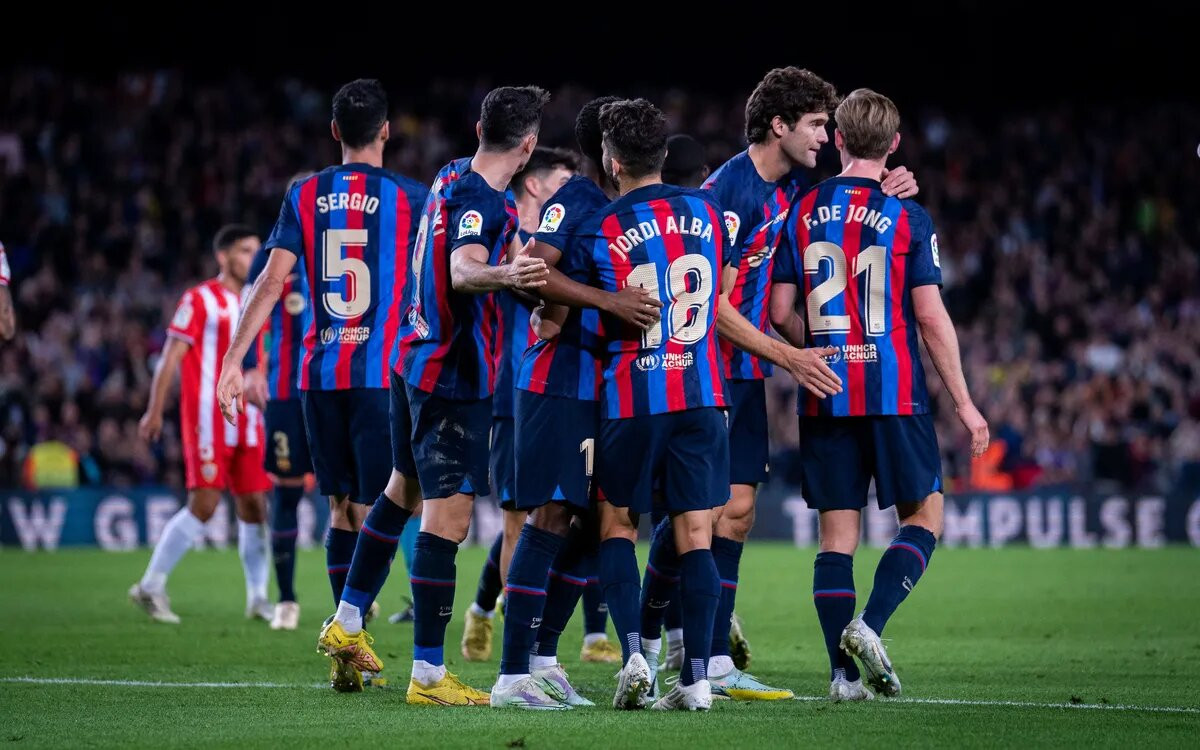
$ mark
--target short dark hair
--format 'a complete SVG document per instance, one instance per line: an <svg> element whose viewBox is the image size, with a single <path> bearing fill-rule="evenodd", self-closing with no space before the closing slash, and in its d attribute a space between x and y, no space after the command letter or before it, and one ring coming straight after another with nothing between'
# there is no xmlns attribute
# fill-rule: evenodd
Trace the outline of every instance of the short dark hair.
<svg viewBox="0 0 1200 750"><path fill-rule="evenodd" d="M510 184L515 194L519 197L523 196L525 191L524 181L527 177L559 168L564 168L572 172L578 171L578 157L572 152L562 149L539 146L535 148L525 166L513 176Z"/></svg>
<svg viewBox="0 0 1200 750"><path fill-rule="evenodd" d="M698 187L703 180L702 176L707 165L705 151L701 143L691 136L684 134L671 135L667 142L667 154L662 168L663 182L688 187Z"/></svg>
<svg viewBox="0 0 1200 750"><path fill-rule="evenodd" d="M242 224L228 224L221 227L214 236L213 243L213 251L226 251L235 243L245 238L258 236L258 232L246 225Z"/></svg>
<svg viewBox="0 0 1200 750"><path fill-rule="evenodd" d="M640 178L661 172L667 149L666 119L663 113L647 99L620 101L605 105L601 110L600 121L605 144L611 155L616 157L631 178Z"/></svg>
<svg viewBox="0 0 1200 750"><path fill-rule="evenodd" d="M806 114L820 112L828 113L833 111L839 102L835 87L807 70L791 67L772 69L758 84L747 101L745 115L745 134L750 143L764 143L770 133L772 120L778 115L790 129Z"/></svg>
<svg viewBox="0 0 1200 750"><path fill-rule="evenodd" d="M482 145L485 150L505 151L516 147L526 137L539 129L544 107L550 98L549 93L537 86L501 87L491 90L485 97L482 103L480 120Z"/></svg>
<svg viewBox="0 0 1200 750"><path fill-rule="evenodd" d="M375 79L357 79L341 87L334 97L332 105L333 117L341 136L342 143L353 149L365 147L375 139L387 118L388 112L388 104L386 92L380 82Z"/></svg>
<svg viewBox="0 0 1200 750"><path fill-rule="evenodd" d="M603 134L600 124L600 112L603 106L623 100L619 96L601 96L586 103L581 109L577 117L575 125L575 133L577 144L583 156L594 161L598 167L602 165L603 141Z"/></svg>

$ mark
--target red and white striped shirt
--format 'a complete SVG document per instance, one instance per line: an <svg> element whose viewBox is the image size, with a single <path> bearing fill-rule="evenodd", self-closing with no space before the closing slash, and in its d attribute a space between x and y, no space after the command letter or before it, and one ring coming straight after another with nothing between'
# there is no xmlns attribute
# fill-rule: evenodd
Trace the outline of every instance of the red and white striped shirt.
<svg viewBox="0 0 1200 750"><path fill-rule="evenodd" d="M0 243L0 286L9 287L10 279L10 268L3 243Z"/></svg>
<svg viewBox="0 0 1200 750"><path fill-rule="evenodd" d="M169 335L191 345L183 358L180 397L181 427L185 446L191 441L201 451L201 460L211 461L214 447L258 446L261 415L257 408L249 405L236 426L228 423L221 414L216 396L217 381L222 363L239 320L240 308L238 295L224 287L218 279L211 279L188 290L182 297L167 331Z"/></svg>

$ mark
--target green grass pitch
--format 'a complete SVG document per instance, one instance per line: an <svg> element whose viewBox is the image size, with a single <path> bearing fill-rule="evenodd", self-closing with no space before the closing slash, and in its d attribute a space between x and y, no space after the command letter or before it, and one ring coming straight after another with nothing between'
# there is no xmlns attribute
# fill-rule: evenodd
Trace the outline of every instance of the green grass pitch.
<svg viewBox="0 0 1200 750"><path fill-rule="evenodd" d="M374 624L376 647L388 665L392 688L342 696L322 687L328 666L314 648L319 623L331 610L321 550L301 552L297 586L304 609L299 632L277 633L242 619L243 589L236 551L197 551L185 557L169 586L182 626L153 625L125 599L125 590L140 574L149 554L67 550L52 554L0 553L0 744L7 747L140 746L483 748L768 748L805 745L826 747L1099 746L1195 747L1200 738L1200 553L1191 549L1123 550L939 549L925 578L888 626L889 650L906 689L902 700L836 706L819 699L827 688L827 665L810 596L812 551L758 542L747 547L737 604L755 652L751 672L768 682L792 687L805 700L758 704L718 702L709 714L615 713L609 706L615 667L579 664L580 618L573 620L560 655L578 688L601 707L558 714L408 707L403 701L411 649L411 625ZM480 688L494 682L499 641L491 664L465 664L458 654L462 612L471 599L484 550L473 547L459 555L457 611L448 634L449 667ZM858 555L859 605L865 601L879 549ZM381 598L385 613L395 610L405 587L400 562ZM135 682L217 683L210 687L120 684Z"/></svg>

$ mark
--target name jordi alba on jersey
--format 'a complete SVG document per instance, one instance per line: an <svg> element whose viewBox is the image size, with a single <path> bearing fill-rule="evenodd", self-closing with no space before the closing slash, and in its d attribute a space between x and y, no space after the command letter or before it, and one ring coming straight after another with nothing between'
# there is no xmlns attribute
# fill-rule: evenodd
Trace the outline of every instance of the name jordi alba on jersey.
<svg viewBox="0 0 1200 750"><path fill-rule="evenodd" d="M672 412L702 407L725 407L727 400L715 324L721 271L726 263L728 242L721 209L710 193L667 185L650 185L630 192L596 215L582 234L583 252L567 254L585 264L592 283L613 293L629 285L643 287L663 303L661 322L646 331L610 324L602 401L606 418L623 418Z"/></svg>

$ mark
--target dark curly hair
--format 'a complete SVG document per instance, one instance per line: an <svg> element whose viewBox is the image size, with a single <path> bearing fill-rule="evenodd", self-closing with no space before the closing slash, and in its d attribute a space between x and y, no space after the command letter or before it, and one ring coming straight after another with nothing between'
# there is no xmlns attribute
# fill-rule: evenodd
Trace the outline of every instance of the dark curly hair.
<svg viewBox="0 0 1200 750"><path fill-rule="evenodd" d="M599 168L602 164L603 133L600 124L600 111L604 106L615 102L622 101L622 97L616 96L602 96L589 101L581 108L575 123L575 136L581 154L595 163Z"/></svg>
<svg viewBox="0 0 1200 750"><path fill-rule="evenodd" d="M519 145L524 138L540 129L543 108L550 98L550 94L538 86L502 87L491 90L485 97L482 103L480 120L482 133L481 139L484 150L506 151Z"/></svg>
<svg viewBox="0 0 1200 750"><path fill-rule="evenodd" d="M772 69L758 84L747 101L745 115L745 133L749 143L762 143L767 140L774 117L778 116L790 129L806 114L819 112L830 113L838 106L839 99L834 86L807 70L791 67Z"/></svg>
<svg viewBox="0 0 1200 750"><path fill-rule="evenodd" d="M604 145L608 148L610 155L617 158L629 176L636 179L661 172L667 151L667 127L665 115L650 102L644 99L620 101L605 105L600 111L600 123L604 138Z"/></svg>

